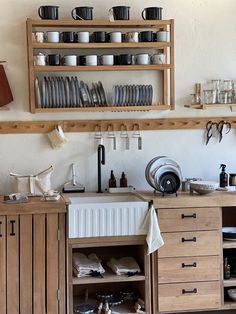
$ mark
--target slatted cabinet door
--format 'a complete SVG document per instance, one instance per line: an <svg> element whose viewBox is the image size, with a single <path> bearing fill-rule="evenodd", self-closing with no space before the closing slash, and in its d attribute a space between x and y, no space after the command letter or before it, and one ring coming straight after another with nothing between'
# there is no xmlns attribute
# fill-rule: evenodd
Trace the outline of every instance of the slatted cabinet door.
<svg viewBox="0 0 236 314"><path fill-rule="evenodd" d="M0 310L1 314L6 314L6 217L4 216L0 216Z"/></svg>

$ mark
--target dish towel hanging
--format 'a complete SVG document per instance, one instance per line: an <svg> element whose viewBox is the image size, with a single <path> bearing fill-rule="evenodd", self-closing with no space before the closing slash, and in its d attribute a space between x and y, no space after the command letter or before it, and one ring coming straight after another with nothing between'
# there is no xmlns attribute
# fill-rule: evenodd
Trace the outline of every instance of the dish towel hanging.
<svg viewBox="0 0 236 314"><path fill-rule="evenodd" d="M148 246L148 255L152 253L157 250L164 245L164 243L160 230L157 215L154 207L151 203L151 205L144 219L144 220L143 224L141 228L147 233L146 241Z"/></svg>
<svg viewBox="0 0 236 314"><path fill-rule="evenodd" d="M12 100L13 102L13 98L12 94L8 81L3 65L0 64L0 107L9 104Z"/></svg>

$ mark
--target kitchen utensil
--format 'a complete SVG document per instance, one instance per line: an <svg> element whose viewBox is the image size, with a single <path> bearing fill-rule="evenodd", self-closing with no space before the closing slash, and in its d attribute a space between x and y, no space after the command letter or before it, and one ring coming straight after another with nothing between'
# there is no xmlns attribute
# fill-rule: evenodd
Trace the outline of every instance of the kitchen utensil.
<svg viewBox="0 0 236 314"><path fill-rule="evenodd" d="M141 15L144 20L161 20L162 18L162 12L163 8L161 7L148 7L143 10Z"/></svg>
<svg viewBox="0 0 236 314"><path fill-rule="evenodd" d="M121 131L120 136L123 140L124 138L125 144L125 149L128 150L129 150L130 145L129 144L129 137L127 129L127 126L123 124L121 126Z"/></svg>
<svg viewBox="0 0 236 314"><path fill-rule="evenodd" d="M142 138L140 132L139 124L135 123L137 124L134 124L133 128L133 132L132 136L133 138L137 138L138 150L142 150Z"/></svg>
<svg viewBox="0 0 236 314"><path fill-rule="evenodd" d="M179 177L176 173L172 172L164 172L159 179L156 175L154 179L155 185L156 186L157 186L159 191L163 193L172 194L177 192L180 186L181 182Z"/></svg>
<svg viewBox="0 0 236 314"><path fill-rule="evenodd" d="M190 188L191 188L199 194L207 194L211 193L217 189L219 185L218 182L206 181L190 181Z"/></svg>
<svg viewBox="0 0 236 314"><path fill-rule="evenodd" d="M221 142L223 138L223 132L225 126L226 128L226 133L224 134L228 134L231 130L231 123L223 120L221 121L217 124L217 129L219 133L219 142Z"/></svg>
<svg viewBox="0 0 236 314"><path fill-rule="evenodd" d="M72 180L64 184L63 191L63 193L80 193L85 191L85 187L81 184L76 181L75 164L73 163L71 164L72 174Z"/></svg>
<svg viewBox="0 0 236 314"><path fill-rule="evenodd" d="M206 125L206 144L207 146L210 140L213 136L213 135L215 136L217 129L218 126L216 122L208 121Z"/></svg>
<svg viewBox="0 0 236 314"><path fill-rule="evenodd" d="M110 17L113 16L114 20L129 20L130 16L130 7L128 6L115 6L110 9L109 10L109 15Z"/></svg>
<svg viewBox="0 0 236 314"><path fill-rule="evenodd" d="M114 128L112 124L109 124L108 127L107 134L107 138L109 138L113 140L113 150L116 150L117 146L116 148L116 137L114 132Z"/></svg>

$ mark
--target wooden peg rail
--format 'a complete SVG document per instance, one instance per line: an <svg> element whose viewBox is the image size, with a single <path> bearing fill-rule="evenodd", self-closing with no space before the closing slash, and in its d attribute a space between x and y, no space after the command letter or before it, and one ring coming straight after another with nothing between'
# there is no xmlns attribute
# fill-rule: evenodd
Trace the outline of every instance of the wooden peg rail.
<svg viewBox="0 0 236 314"><path fill-rule="evenodd" d="M217 123L223 120L231 123L231 128L236 128L236 117L210 117L208 118L176 118L166 119L124 120L61 120L39 121L0 121L0 134L21 134L23 133L28 134L47 133L53 130L57 125L61 125L65 133L66 132L94 132L100 130L107 133L108 127L112 126L114 131L121 131L125 128L129 131L135 131L138 127L140 131L163 130L205 129L206 125L208 121L217 122Z"/></svg>

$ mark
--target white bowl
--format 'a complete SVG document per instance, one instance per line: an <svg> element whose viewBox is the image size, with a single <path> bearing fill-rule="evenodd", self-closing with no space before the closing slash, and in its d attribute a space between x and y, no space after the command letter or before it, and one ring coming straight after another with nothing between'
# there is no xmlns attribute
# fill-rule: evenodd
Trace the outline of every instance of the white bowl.
<svg viewBox="0 0 236 314"><path fill-rule="evenodd" d="M214 191L218 188L218 184L217 182L207 181L190 181L190 187L195 191L200 194L208 194Z"/></svg>
<svg viewBox="0 0 236 314"><path fill-rule="evenodd" d="M228 289L227 291L228 295L232 300L236 301L236 289Z"/></svg>

